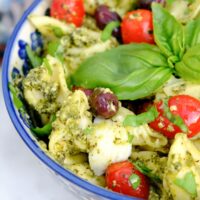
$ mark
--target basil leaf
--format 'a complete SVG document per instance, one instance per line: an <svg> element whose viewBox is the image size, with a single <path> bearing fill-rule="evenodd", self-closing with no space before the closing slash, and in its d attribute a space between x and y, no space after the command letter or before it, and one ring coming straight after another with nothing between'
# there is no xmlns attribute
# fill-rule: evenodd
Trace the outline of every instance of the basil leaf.
<svg viewBox="0 0 200 200"><path fill-rule="evenodd" d="M109 88L117 95L120 100L132 100L137 99L151 95L153 93L160 87L170 78L172 71L168 66L167 61L165 57L161 52L158 47L152 45L144 44L131 44L129 45L123 45L105 52L99 53L83 62L75 73L71 77L73 85L81 86L87 88L91 88L102 87Z"/></svg>
<svg viewBox="0 0 200 200"><path fill-rule="evenodd" d="M186 36L186 44L187 48L189 48L198 44L200 44L200 18L197 19L192 21L187 24L185 28Z"/></svg>
<svg viewBox="0 0 200 200"><path fill-rule="evenodd" d="M8 85L9 89L12 94L13 98L13 102L16 108L19 110L24 108L23 102L19 99L18 94L15 87L10 83Z"/></svg>
<svg viewBox="0 0 200 200"><path fill-rule="evenodd" d="M104 29L101 36L101 40L104 42L108 40L112 35L113 30L118 27L120 26L120 22L118 21L113 21L109 23L108 23Z"/></svg>
<svg viewBox="0 0 200 200"><path fill-rule="evenodd" d="M158 112L156 108L155 107L151 107L147 112L142 113L138 115L130 115L126 116L125 120L123 121L123 125L126 126L131 126L136 127L144 124L149 123L153 121L157 118L159 113Z"/></svg>
<svg viewBox="0 0 200 200"><path fill-rule="evenodd" d="M51 56L55 56L58 50L60 43L60 41L59 41L55 40L57 41L52 41L48 43L47 49L47 53L51 55Z"/></svg>
<svg viewBox="0 0 200 200"><path fill-rule="evenodd" d="M180 128L183 132L183 133L187 133L188 132L188 128L187 126L181 117L178 115L173 114L170 109L168 105L168 103L169 99L165 99L164 101L163 99L164 107L164 116L171 122Z"/></svg>
<svg viewBox="0 0 200 200"><path fill-rule="evenodd" d="M144 163L138 160L139 161L137 161L133 163L136 168L143 174L147 176L153 181L157 183L162 183L162 181L160 177L153 173L152 174L152 170L147 167L146 167Z"/></svg>
<svg viewBox="0 0 200 200"><path fill-rule="evenodd" d="M176 64L175 67L177 74L183 78L183 79L194 82L200 83L200 45L196 45L196 46L191 47L186 53L183 57L182 61Z"/></svg>
<svg viewBox="0 0 200 200"><path fill-rule="evenodd" d="M31 49L29 45L26 46L26 51L29 59L32 66L33 67L35 68L36 67L40 66L42 63L42 58L37 55L36 52L35 52Z"/></svg>
<svg viewBox="0 0 200 200"><path fill-rule="evenodd" d="M197 186L195 180L194 174L192 172L188 172L183 178L179 178L175 179L174 183L178 186L180 187L190 194L193 198L197 197Z"/></svg>
<svg viewBox="0 0 200 200"><path fill-rule="evenodd" d="M44 126L40 128L41 127L31 128L31 129L33 132L37 134L37 136L43 137L44 136L49 136L52 130L52 123L55 121L56 117L55 115L52 115L49 121L49 123Z"/></svg>
<svg viewBox="0 0 200 200"><path fill-rule="evenodd" d="M139 186L141 182L141 181L140 177L136 174L132 174L129 178L129 182L131 183L132 188L136 190Z"/></svg>
<svg viewBox="0 0 200 200"><path fill-rule="evenodd" d="M176 56L177 60L181 60L182 57L185 51L185 39L183 27L170 13L159 4L155 3L152 4L153 16L154 36L156 43L163 53L168 57L172 57Z"/></svg>
<svg viewBox="0 0 200 200"><path fill-rule="evenodd" d="M43 61L44 65L48 71L49 75L52 75L53 71L52 73L52 69L50 64L47 58L44 58Z"/></svg>

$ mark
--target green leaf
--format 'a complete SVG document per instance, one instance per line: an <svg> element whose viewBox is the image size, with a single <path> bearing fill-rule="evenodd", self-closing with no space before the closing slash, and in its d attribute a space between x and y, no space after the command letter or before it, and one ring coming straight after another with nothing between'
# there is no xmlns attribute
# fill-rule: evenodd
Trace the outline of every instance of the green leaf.
<svg viewBox="0 0 200 200"><path fill-rule="evenodd" d="M55 115L52 115L49 121L49 123L44 126L40 128L39 127L33 128L30 129L35 133L36 133L36 135L41 137L48 136L49 136L52 130L52 123L55 121L56 117Z"/></svg>
<svg viewBox="0 0 200 200"><path fill-rule="evenodd" d="M154 36L156 43L161 50L167 57L176 56L178 60L182 60L181 59L185 51L185 38L183 26L165 9L159 4L155 3L152 4L153 15L154 35Z"/></svg>
<svg viewBox="0 0 200 200"><path fill-rule="evenodd" d="M128 143L132 144L132 143L134 139L134 135L133 135L129 133L128 134Z"/></svg>
<svg viewBox="0 0 200 200"><path fill-rule="evenodd" d="M13 102L15 106L18 110L24 107L24 106L21 100L19 99L18 94L15 87L10 83L8 85L9 89L12 94L13 98Z"/></svg>
<svg viewBox="0 0 200 200"><path fill-rule="evenodd" d="M159 113L158 112L156 108L155 107L151 107L147 112L142 113L138 115L129 115L124 119L123 124L125 126L131 126L136 127L144 124L149 123L153 121L157 118Z"/></svg>
<svg viewBox="0 0 200 200"><path fill-rule="evenodd" d="M183 132L183 133L187 133L188 132L188 128L187 126L181 117L178 115L173 114L170 109L168 105L168 100L170 99L165 99L163 100L164 106L163 108L164 112L164 116L166 116L170 121L171 122L180 128Z"/></svg>
<svg viewBox="0 0 200 200"><path fill-rule="evenodd" d="M32 50L28 44L26 47L26 51L29 59L31 63L32 67L35 67L33 68L40 66L42 63L42 58L37 55L36 52L32 51Z"/></svg>
<svg viewBox="0 0 200 200"><path fill-rule="evenodd" d="M48 43L47 49L47 53L51 55L51 56L55 56L57 52L58 48L60 44L60 41L55 40L57 41L52 41Z"/></svg>
<svg viewBox="0 0 200 200"><path fill-rule="evenodd" d="M200 44L200 18L198 18L196 19L191 21L187 23L186 28L185 26L186 40L186 44L187 48L193 47L194 46L198 44Z"/></svg>
<svg viewBox="0 0 200 200"><path fill-rule="evenodd" d="M182 61L176 64L175 67L177 74L183 78L184 79L189 81L194 82L200 83L200 45L196 45L196 46L191 47L186 53L183 57Z"/></svg>
<svg viewBox="0 0 200 200"><path fill-rule="evenodd" d="M123 45L105 52L99 53L83 62L75 73L71 77L73 85L81 86L87 88L91 88L102 87L109 88L118 96L119 100L132 100L137 99L148 96L152 94L159 88L170 78L172 71L169 67L167 63L167 59L162 54L158 47L152 45L144 44L130 44L128 45Z"/></svg>
<svg viewBox="0 0 200 200"><path fill-rule="evenodd" d="M60 27L56 26L51 26L54 33L56 37L60 38L61 37L64 35L63 31Z"/></svg>
<svg viewBox="0 0 200 200"><path fill-rule="evenodd" d="M113 30L118 27L120 26L120 22L118 21L113 21L109 23L108 23L104 29L101 36L101 40L104 42L111 38Z"/></svg>
<svg viewBox="0 0 200 200"><path fill-rule="evenodd" d="M197 197L197 186L195 181L195 177L193 173L192 172L188 172L183 178L179 178L175 179L174 183L178 186L180 187L190 194L192 197L193 198Z"/></svg>
<svg viewBox="0 0 200 200"><path fill-rule="evenodd" d="M134 165L140 172L148 177L153 181L157 183L162 183L162 182L161 178L152 172L152 170L147 167L146 167L144 163L138 160L139 161L137 161L133 163Z"/></svg>
<svg viewBox="0 0 200 200"><path fill-rule="evenodd" d="M52 73L52 69L51 66L47 58L45 58L43 59L44 65L47 69L50 76L51 74L52 76L53 71Z"/></svg>
<svg viewBox="0 0 200 200"><path fill-rule="evenodd" d="M140 177L136 174L132 174L129 178L129 182L131 183L132 188L136 190L140 185L141 181Z"/></svg>

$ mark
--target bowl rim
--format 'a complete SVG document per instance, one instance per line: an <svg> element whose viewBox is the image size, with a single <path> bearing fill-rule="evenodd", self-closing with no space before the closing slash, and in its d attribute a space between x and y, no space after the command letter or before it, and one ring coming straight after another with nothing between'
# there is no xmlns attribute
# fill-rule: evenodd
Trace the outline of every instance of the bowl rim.
<svg viewBox="0 0 200 200"><path fill-rule="evenodd" d="M14 44L20 30L26 20L28 16L43 0L34 0L33 2L23 14L21 18L18 22L14 29L13 33L11 35L10 39L8 40L3 59L2 66L2 84L4 101L10 118L15 128L22 139L32 152L38 158L47 166L53 171L55 172L63 178L69 181L83 189L92 193L100 196L106 198L116 200L139 200L140 198L133 197L127 196L113 192L97 186L89 182L82 179L60 165L55 161L49 157L46 153L44 153L26 131L22 125L15 111L10 92L8 88L9 79L8 68L10 65L10 59L12 51L13 44Z"/></svg>

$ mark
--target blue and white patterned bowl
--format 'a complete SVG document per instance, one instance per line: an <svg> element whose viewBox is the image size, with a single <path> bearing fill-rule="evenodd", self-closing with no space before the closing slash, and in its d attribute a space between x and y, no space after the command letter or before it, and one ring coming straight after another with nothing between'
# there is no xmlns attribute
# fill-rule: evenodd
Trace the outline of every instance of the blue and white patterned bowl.
<svg viewBox="0 0 200 200"><path fill-rule="evenodd" d="M99 187L92 184L78 177L69 171L65 169L53 160L46 154L40 148L36 139L31 132L29 128L31 123L26 113L23 113L15 107L13 101L12 96L8 88L9 82L12 82L13 78L18 75L23 73L25 76L29 69L26 60L25 46L27 43L30 44L33 50L41 50L36 48L42 47L42 41L39 34L35 31L27 19L28 15L33 14L31 13L42 15L44 14L50 2L46 1L39 0L35 0L33 3L24 14L19 22L16 27L8 43L4 56L3 64L2 81L4 98L8 112L13 123L13 124L21 137L30 149L48 168L55 175L66 185L66 189L71 191L78 195L78 198L87 200L100 199L126 200L137 199L118 194Z"/></svg>

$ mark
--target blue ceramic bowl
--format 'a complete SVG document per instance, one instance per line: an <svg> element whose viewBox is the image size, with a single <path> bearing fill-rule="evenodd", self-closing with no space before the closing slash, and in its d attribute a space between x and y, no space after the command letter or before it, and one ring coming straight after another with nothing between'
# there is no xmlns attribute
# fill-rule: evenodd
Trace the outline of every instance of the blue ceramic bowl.
<svg viewBox="0 0 200 200"><path fill-rule="evenodd" d="M28 15L33 13L43 15L48 7L49 3L48 1L36 0L33 3L24 14L19 22L16 27L8 43L4 56L3 64L2 81L4 98L7 109L13 124L21 137L30 149L48 168L55 175L65 184L67 189L73 192L77 195L78 193L78 198L87 200L88 199L102 199L125 200L137 199L109 191L105 189L94 185L78 177L72 173L61 166L41 150L36 139L31 132L29 128L30 122L27 117L27 113L21 113L14 105L13 101L12 96L8 88L9 82L11 82L14 77L19 74L26 74L29 69L27 63L26 64L25 46L27 43L31 45L32 49L38 48L42 47L42 41L39 34L36 32L27 19Z"/></svg>

